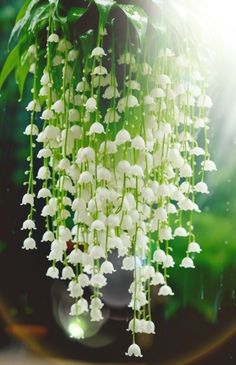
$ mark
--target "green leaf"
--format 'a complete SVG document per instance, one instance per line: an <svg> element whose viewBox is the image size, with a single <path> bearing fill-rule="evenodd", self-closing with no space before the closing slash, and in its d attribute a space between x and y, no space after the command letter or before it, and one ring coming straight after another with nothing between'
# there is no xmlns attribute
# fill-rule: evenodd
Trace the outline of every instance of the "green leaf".
<svg viewBox="0 0 236 365"><path fill-rule="evenodd" d="M10 73L12 72L17 65L18 64L19 56L19 46L17 45L10 53L7 58L1 72L0 77L0 88L1 90L2 86Z"/></svg>
<svg viewBox="0 0 236 365"><path fill-rule="evenodd" d="M80 36L80 41L82 46L83 54L84 61L86 62L86 66L88 66L89 67L92 61L91 57L89 57L90 54L93 46L94 40L94 31L92 30L88 30L88 31Z"/></svg>
<svg viewBox="0 0 236 365"><path fill-rule="evenodd" d="M131 22L135 29L137 33L141 46L144 42L147 29L148 18L147 15L143 9L135 5L133 5L119 4L118 6L125 14Z"/></svg>
<svg viewBox="0 0 236 365"><path fill-rule="evenodd" d="M28 52L26 52L21 58L17 68L16 69L16 75L15 75L20 95L20 97L21 99L23 94L25 82L28 74L30 65L29 63L28 56Z"/></svg>
<svg viewBox="0 0 236 365"><path fill-rule="evenodd" d="M23 18L30 2L32 1L30 0L26 0L25 2L19 11L16 18L16 23L22 18Z"/></svg>
<svg viewBox="0 0 236 365"><path fill-rule="evenodd" d="M44 22L48 20L50 15L50 5L48 4L40 6L36 9L30 18L30 20L31 20L28 28L29 30L34 32L36 29L38 30L42 28L42 22Z"/></svg>
<svg viewBox="0 0 236 365"><path fill-rule="evenodd" d="M9 45L10 44L14 37L18 38L30 19L31 14L32 10L34 7L40 0L32 0L28 3L29 2L26 2L26 8L22 10L22 13L18 14L17 21L15 25L12 30L9 41Z"/></svg>
<svg viewBox="0 0 236 365"><path fill-rule="evenodd" d="M88 8L71 8L69 11L67 16L68 22L75 22L77 21L87 12Z"/></svg>
<svg viewBox="0 0 236 365"><path fill-rule="evenodd" d="M102 30L104 29L110 12L112 8L116 3L114 0L94 0L94 1L97 6L99 14L99 29Z"/></svg>

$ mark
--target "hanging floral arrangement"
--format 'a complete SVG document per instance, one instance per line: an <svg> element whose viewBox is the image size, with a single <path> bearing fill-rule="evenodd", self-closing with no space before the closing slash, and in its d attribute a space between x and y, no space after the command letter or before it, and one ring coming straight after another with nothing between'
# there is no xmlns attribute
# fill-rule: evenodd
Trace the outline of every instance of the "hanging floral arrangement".
<svg viewBox="0 0 236 365"><path fill-rule="evenodd" d="M41 239L51 247L47 257L50 263L46 274L49 278L68 280L68 291L74 302L69 315L78 316L89 311L92 322L103 320L102 288L115 270L110 258L112 252L122 259L122 269L132 271L133 279L129 289L131 300L129 306L134 311L127 328L132 334L132 342L125 355L141 357L141 348L136 344L136 333L156 333L151 311L151 286L158 286L160 296L174 296L169 277L169 269L175 265L174 250L172 246L176 237L185 237L186 246L179 266L185 269L194 269L194 255L202 251L193 231L193 214L200 211L196 201L197 193L208 194L208 188L204 180L205 172L217 169L210 158L207 135L208 127L207 112L212 105L210 97L206 95L206 83L204 77L204 61L196 46L188 30L183 33L178 32L178 26L165 16L166 5L157 0L151 0L150 4L156 8L156 16L151 15L135 2L128 4L113 0L78 1L80 7L69 5L70 1L48 0L27 0L20 11L9 42L17 41L6 62L0 77L1 86L10 72L16 68L16 76L21 96L28 72L32 81L32 97L26 108L29 113L29 122L23 133L29 138L30 150L28 161L26 191L21 203L29 206L29 213L21 228L27 233L22 247L26 250L36 249L34 210L35 199L42 199L44 203L41 213L45 220L45 231ZM90 301L83 296L89 289L91 294ZM174 1L167 1L172 7Z"/></svg>

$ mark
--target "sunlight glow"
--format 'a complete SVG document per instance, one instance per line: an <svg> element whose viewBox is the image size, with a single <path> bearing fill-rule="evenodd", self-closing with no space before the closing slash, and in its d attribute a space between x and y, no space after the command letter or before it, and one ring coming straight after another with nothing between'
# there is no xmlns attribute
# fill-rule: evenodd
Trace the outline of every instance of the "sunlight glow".
<svg viewBox="0 0 236 365"><path fill-rule="evenodd" d="M205 12L208 14L213 21L215 30L215 34L224 45L225 47L230 48L236 48L235 36L236 34L236 23L235 19L236 9L236 0L203 0L203 7L205 8Z"/></svg>

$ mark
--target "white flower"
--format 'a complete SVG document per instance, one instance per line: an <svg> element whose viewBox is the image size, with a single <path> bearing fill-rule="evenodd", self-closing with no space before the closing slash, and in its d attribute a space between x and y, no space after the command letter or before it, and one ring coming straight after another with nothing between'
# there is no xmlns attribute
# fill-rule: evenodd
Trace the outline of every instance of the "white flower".
<svg viewBox="0 0 236 365"><path fill-rule="evenodd" d="M24 230L29 230L36 229L36 227L34 221L30 219L26 219L28 220L24 221L21 229Z"/></svg>
<svg viewBox="0 0 236 365"><path fill-rule="evenodd" d="M153 257L153 262L162 263L164 262L166 256L165 251L161 250L162 249L158 249L154 252Z"/></svg>
<svg viewBox="0 0 236 365"><path fill-rule="evenodd" d="M57 127L50 125L48 126L44 129L43 134L45 138L46 139L50 140L52 139L56 140L55 139L59 138L60 134L60 129Z"/></svg>
<svg viewBox="0 0 236 365"><path fill-rule="evenodd" d="M32 250L38 248L36 247L36 243L35 240L31 237L29 237L24 240L22 248L28 250Z"/></svg>
<svg viewBox="0 0 236 365"><path fill-rule="evenodd" d="M165 93L163 89L161 88L156 88L152 90L151 91L150 95L154 98L163 98L165 97Z"/></svg>
<svg viewBox="0 0 236 365"><path fill-rule="evenodd" d="M51 241L51 242L55 239L54 234L52 231L46 231L43 235L43 236L41 241L44 242Z"/></svg>
<svg viewBox="0 0 236 365"><path fill-rule="evenodd" d="M112 263L109 261L104 261L101 266L100 269L103 274L113 274L111 273L115 272L115 270Z"/></svg>
<svg viewBox="0 0 236 365"><path fill-rule="evenodd" d="M42 76L40 81L41 85L47 85L50 81L49 73L45 71L44 72Z"/></svg>
<svg viewBox="0 0 236 365"><path fill-rule="evenodd" d="M26 205L28 204L32 206L34 205L34 195L29 193L27 193L23 195L22 201L21 205Z"/></svg>
<svg viewBox="0 0 236 365"><path fill-rule="evenodd" d="M144 175L144 173L142 167L138 165L132 165L130 168L130 174L137 177L143 177Z"/></svg>
<svg viewBox="0 0 236 365"><path fill-rule="evenodd" d="M103 96L104 99L108 99L109 100L115 98L120 97L120 94L117 88L111 85L106 88L104 93Z"/></svg>
<svg viewBox="0 0 236 365"><path fill-rule="evenodd" d="M151 283L151 285L157 286L155 285L161 285L165 284L165 280L163 274L159 272L157 272L153 275Z"/></svg>
<svg viewBox="0 0 236 365"><path fill-rule="evenodd" d="M82 273L77 277L78 284L83 288L89 286L90 282L89 278L86 274Z"/></svg>
<svg viewBox="0 0 236 365"><path fill-rule="evenodd" d="M38 135L39 129L38 131L38 127L34 124L29 124L26 128L24 132L24 134L29 136L30 135L35 136L33 135Z"/></svg>
<svg viewBox="0 0 236 365"><path fill-rule="evenodd" d="M185 237L189 236L188 235L188 233L184 227L177 227L174 232L174 236Z"/></svg>
<svg viewBox="0 0 236 365"><path fill-rule="evenodd" d="M107 75L107 73L108 73L106 68L102 66L98 66L96 67L95 67L92 73L92 75L98 75L100 76Z"/></svg>
<svg viewBox="0 0 236 365"><path fill-rule="evenodd" d="M88 133L88 135L99 134L105 133L105 132L104 128L102 124L98 122L96 122L92 124Z"/></svg>
<svg viewBox="0 0 236 365"><path fill-rule="evenodd" d="M202 168L203 166L204 171L216 171L217 169L215 163L211 160L208 159L208 160L203 161L201 164Z"/></svg>
<svg viewBox="0 0 236 365"><path fill-rule="evenodd" d="M90 97L86 102L85 107L88 112L91 113L95 111L97 107L96 99L94 97Z"/></svg>
<svg viewBox="0 0 236 365"><path fill-rule="evenodd" d="M140 150L144 151L145 149L145 143L144 139L140 136L136 136L136 137L132 139L131 145L134 149L139 150Z"/></svg>
<svg viewBox="0 0 236 365"><path fill-rule="evenodd" d="M183 258L181 263L180 266L180 267L187 268L195 268L193 260L189 257L184 257L186 258Z"/></svg>
<svg viewBox="0 0 236 365"><path fill-rule="evenodd" d="M189 253L200 253L201 251L200 245L196 242L193 242L189 243L187 251Z"/></svg>
<svg viewBox="0 0 236 365"><path fill-rule="evenodd" d="M105 226L103 222L104 221L99 220L95 220L91 225L91 230L93 230L100 231L105 230Z"/></svg>
<svg viewBox="0 0 236 365"><path fill-rule="evenodd" d="M149 95L148 95L144 97L144 104L147 105L151 105L155 104L155 101L153 97Z"/></svg>
<svg viewBox="0 0 236 365"><path fill-rule="evenodd" d="M193 155L199 156L204 155L205 155L205 152L202 148L198 147L194 147L194 148L190 150L190 154Z"/></svg>
<svg viewBox="0 0 236 365"><path fill-rule="evenodd" d="M149 334L155 334L155 327L154 322L153 322L149 320L150 321L144 321L143 324L143 332Z"/></svg>
<svg viewBox="0 0 236 365"><path fill-rule="evenodd" d="M105 257L105 253L103 248L100 246L92 246L94 247L90 248L90 252L89 253L91 258L95 260L95 259L99 259Z"/></svg>
<svg viewBox="0 0 236 365"><path fill-rule="evenodd" d="M128 356L142 357L143 355L141 354L141 350L139 346L137 344L133 343L133 344L129 346L128 351L126 354Z"/></svg>
<svg viewBox="0 0 236 365"><path fill-rule="evenodd" d="M52 42L57 43L59 42L59 36L57 34L53 33L51 34L50 34L47 40L48 42Z"/></svg>
<svg viewBox="0 0 236 365"><path fill-rule="evenodd" d="M92 298L90 306L90 309L102 309L104 305L102 302L100 298Z"/></svg>
<svg viewBox="0 0 236 365"><path fill-rule="evenodd" d="M195 188L196 193L197 192L208 194L209 192L207 184L203 182L200 182L196 184L194 190Z"/></svg>
<svg viewBox="0 0 236 365"><path fill-rule="evenodd" d="M107 169L103 167L99 167L97 171L97 177L98 181L110 181L112 177L111 172Z"/></svg>
<svg viewBox="0 0 236 365"><path fill-rule="evenodd" d="M131 65L135 64L135 59L134 55L133 55L128 52L124 53L126 54L122 54L118 60L118 64L133 64Z"/></svg>
<svg viewBox="0 0 236 365"><path fill-rule="evenodd" d="M76 60L78 56L79 53L78 50L73 49L69 51L68 56L68 61L72 62Z"/></svg>
<svg viewBox="0 0 236 365"><path fill-rule="evenodd" d="M158 208L157 208L155 212L155 215L159 221L167 221L168 217L166 209L162 207Z"/></svg>
<svg viewBox="0 0 236 365"><path fill-rule="evenodd" d="M159 235L160 241L162 242L164 240L169 240L173 238L172 236L172 232L171 227L166 227L168 226L160 228Z"/></svg>
<svg viewBox="0 0 236 365"><path fill-rule="evenodd" d="M51 107L51 109L55 111L55 112L59 114L60 113L64 113L64 107L65 109L64 102L61 100L57 100Z"/></svg>
<svg viewBox="0 0 236 365"><path fill-rule="evenodd" d="M75 248L75 250L74 248L68 256L68 259L69 263L73 264L74 265L75 265L82 262L82 251L77 248Z"/></svg>
<svg viewBox="0 0 236 365"><path fill-rule="evenodd" d="M49 168L45 166L41 166L38 171L37 178L41 180L45 180L49 178L50 176L50 172Z"/></svg>
<svg viewBox="0 0 236 365"><path fill-rule="evenodd" d="M44 148L40 149L37 155L38 158L48 158L52 156L52 151L48 148Z"/></svg>
<svg viewBox="0 0 236 365"><path fill-rule="evenodd" d="M130 108L133 108L139 105L138 100L134 95L129 95L128 98L127 106Z"/></svg>
<svg viewBox="0 0 236 365"><path fill-rule="evenodd" d="M106 54L103 48L99 47L97 47L93 49L91 55L91 57L99 57L106 56Z"/></svg>
<svg viewBox="0 0 236 365"><path fill-rule="evenodd" d="M71 109L69 109L69 114L68 119L70 122L74 122L79 121L80 117L79 111L77 109L73 108Z"/></svg>
<svg viewBox="0 0 236 365"><path fill-rule="evenodd" d="M50 267L49 267L46 273L46 277L47 276L53 279L59 279L59 270L54 266Z"/></svg>
<svg viewBox="0 0 236 365"><path fill-rule="evenodd" d="M52 110L48 109L45 109L42 114L41 117L41 119L46 120L48 120L53 119L54 115Z"/></svg>
<svg viewBox="0 0 236 365"><path fill-rule="evenodd" d="M76 303L71 306L71 309L69 314L72 316L78 316L86 312L88 312L88 303L86 299L82 298L80 298Z"/></svg>
<svg viewBox="0 0 236 365"><path fill-rule="evenodd" d="M41 188L38 192L37 198L44 198L51 197L51 193L49 189L45 188Z"/></svg>
<svg viewBox="0 0 236 365"><path fill-rule="evenodd" d="M211 108L213 105L211 98L207 95L200 95L198 99L198 104L197 102L198 107Z"/></svg>
<svg viewBox="0 0 236 365"><path fill-rule="evenodd" d="M163 86L165 86L171 84L171 80L170 80L169 76L165 75L166 74L162 74L158 76L158 83Z"/></svg>
<svg viewBox="0 0 236 365"><path fill-rule="evenodd" d="M161 288L159 290L158 295L166 296L170 295L174 295L173 291L172 290L169 286L165 284L166 285L161 286Z"/></svg>
<svg viewBox="0 0 236 365"><path fill-rule="evenodd" d="M75 275L72 268L69 266L65 266L62 271L62 278L63 280L72 279Z"/></svg>
<svg viewBox="0 0 236 365"><path fill-rule="evenodd" d="M116 111L115 109L110 108L108 109L107 110L107 111L105 115L104 121L105 123L109 123L118 122L120 120L120 116Z"/></svg>
<svg viewBox="0 0 236 365"><path fill-rule="evenodd" d="M37 100L33 100L29 102L26 108L27 111L32 111L39 112L41 111L41 107L38 101Z"/></svg>
<svg viewBox="0 0 236 365"><path fill-rule="evenodd" d="M164 260L163 263L163 267L166 268L173 268L175 264L175 263L172 256L170 255L166 255Z"/></svg>
<svg viewBox="0 0 236 365"><path fill-rule="evenodd" d="M64 52L69 49L72 48L72 46L70 42L69 41L65 39L61 39L59 43L57 49L59 50L57 51Z"/></svg>
<svg viewBox="0 0 236 365"><path fill-rule="evenodd" d="M103 274L102 273L98 273L96 274L91 277L90 284L95 287L101 288L105 286L106 286L107 282L107 280Z"/></svg>
<svg viewBox="0 0 236 365"><path fill-rule="evenodd" d="M192 175L192 169L190 165L187 162L183 164L180 168L180 177L191 177Z"/></svg>
<svg viewBox="0 0 236 365"><path fill-rule="evenodd" d="M83 290L80 285L80 284L74 281L71 281L68 287L68 291L70 292L70 296L73 298L78 298L82 296L83 294Z"/></svg>
<svg viewBox="0 0 236 365"><path fill-rule="evenodd" d="M120 145L130 141L131 139L130 135L128 131L124 129L123 129L119 131L116 136L115 143L118 145Z"/></svg>
<svg viewBox="0 0 236 365"><path fill-rule="evenodd" d="M125 270L132 270L130 271L134 270L135 267L141 267L141 263L138 257L131 256L127 256L123 259L122 264L122 269Z"/></svg>
<svg viewBox="0 0 236 365"><path fill-rule="evenodd" d="M103 319L102 312L99 308L93 308L95 309L91 309L90 315L91 317L91 321L94 322L98 322L102 320Z"/></svg>
<svg viewBox="0 0 236 365"><path fill-rule="evenodd" d="M85 172L82 172L78 181L79 184L85 184L92 183L93 179L93 177L91 173L87 171L83 171Z"/></svg>
<svg viewBox="0 0 236 365"><path fill-rule="evenodd" d="M129 324L127 330L128 331L135 331L135 333L141 333L142 331L142 329L141 320L140 320L137 318L133 319L132 318L129 322ZM135 323L135 327L134 325Z"/></svg>

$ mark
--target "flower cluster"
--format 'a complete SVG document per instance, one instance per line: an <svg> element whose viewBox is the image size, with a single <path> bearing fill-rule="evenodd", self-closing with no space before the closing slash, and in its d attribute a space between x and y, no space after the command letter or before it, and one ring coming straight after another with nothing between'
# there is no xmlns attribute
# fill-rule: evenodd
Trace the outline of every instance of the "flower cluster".
<svg viewBox="0 0 236 365"><path fill-rule="evenodd" d="M24 250L36 249L36 242L32 236L35 228L34 215L34 172L36 167L34 148L37 141L37 158L41 161L36 177L42 184L36 198L43 199L44 205L41 214L45 219L46 229L41 240L50 243L48 258L50 265L46 275L54 279L69 280L68 291L74 302L69 315L78 316L89 311L92 322L103 320L102 289L115 269L109 255L114 251L123 258L122 269L133 272L133 279L129 289L131 300L129 306L134 314L128 325L128 331L132 331L133 341L127 352L128 356L142 356L135 339L137 333L155 333L150 304L152 287L157 286L159 296L170 296L174 294L169 282L168 272L175 264L170 243L177 237L185 238L186 249L179 267L194 268L194 256L202 250L196 241L193 229L193 214L200 211L196 201L196 195L210 193L204 180L205 172L217 169L210 158L207 138L208 124L207 111L213 106L210 97L205 94L206 82L187 53L177 54L169 48L160 49L153 59L140 53L129 42L124 52L117 57L114 43L111 50L104 50L102 36L86 60L79 54L83 52L66 39L48 29L45 66L40 77L40 85L37 90L37 76L40 69L38 55L39 47L36 43L29 48L31 64L30 70L34 75L33 98L26 108L31 114L31 121L24 132L30 139L30 149L27 193L23 196L22 205L29 204L29 215L21 228L29 232L23 244ZM88 287L92 290L91 300L87 301L84 294ZM199 146L197 137L201 133L204 144Z"/></svg>

